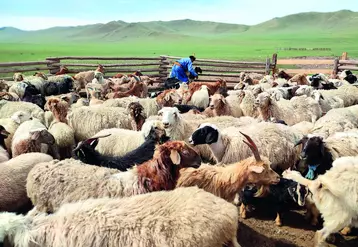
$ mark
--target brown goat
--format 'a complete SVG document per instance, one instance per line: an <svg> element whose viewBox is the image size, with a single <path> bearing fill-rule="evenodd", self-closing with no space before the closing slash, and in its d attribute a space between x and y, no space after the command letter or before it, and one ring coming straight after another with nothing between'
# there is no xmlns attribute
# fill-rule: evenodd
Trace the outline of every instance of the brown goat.
<svg viewBox="0 0 358 247"><path fill-rule="evenodd" d="M63 75L69 73L69 69L65 66L61 66L60 68L60 72L59 70L55 75Z"/></svg>
<svg viewBox="0 0 358 247"><path fill-rule="evenodd" d="M309 83L307 79L307 74L296 74L296 75L292 77L289 81L292 82L296 82L298 86L299 85L309 85Z"/></svg>
<svg viewBox="0 0 358 247"><path fill-rule="evenodd" d="M222 79L219 79L217 82L213 83L194 82L190 83L189 86L189 94L185 102L189 102L194 92L200 90L200 89L202 85L206 85L208 87L208 91L209 95L210 96L216 93L220 87L227 88L226 83L226 81Z"/></svg>
<svg viewBox="0 0 358 247"><path fill-rule="evenodd" d="M247 140L242 141L249 146L253 153L254 157L251 157L234 164L223 166L218 166L204 165L197 169L187 168L180 170L180 176L177 182L177 187L184 187L197 186L207 191L230 202L233 202L238 192L242 190L248 183L254 183L259 185L263 188L265 185L276 184L280 181L280 177L276 172L271 169L269 160L265 157L261 158L256 145L250 137L240 132Z"/></svg>
<svg viewBox="0 0 358 247"><path fill-rule="evenodd" d="M14 93L4 92L0 92L0 100L15 101L20 101L19 96L18 96Z"/></svg>
<svg viewBox="0 0 358 247"><path fill-rule="evenodd" d="M127 108L130 116L131 116L132 120L132 123L131 123L133 131L140 131L146 119L146 115L145 115L143 106L140 103L136 102L131 102L128 106Z"/></svg>
<svg viewBox="0 0 358 247"><path fill-rule="evenodd" d="M180 104L182 100L182 99L175 89L169 89L165 90L160 94L156 97L156 101L159 106L164 107L173 107L175 103L176 104Z"/></svg>
<svg viewBox="0 0 358 247"><path fill-rule="evenodd" d="M143 87L144 87L143 83L139 82L138 82L134 84L131 89L125 92L115 92L113 98L120 98L132 96L141 97L143 91Z"/></svg>
<svg viewBox="0 0 358 247"><path fill-rule="evenodd" d="M278 74L277 77L280 78L286 79L287 81L291 79L293 77L285 72L286 71L281 70Z"/></svg>
<svg viewBox="0 0 358 247"><path fill-rule="evenodd" d="M58 122L62 122L67 124L67 115L69 107L69 105L66 101L56 98L50 98L46 103L44 108L52 112L54 117Z"/></svg>

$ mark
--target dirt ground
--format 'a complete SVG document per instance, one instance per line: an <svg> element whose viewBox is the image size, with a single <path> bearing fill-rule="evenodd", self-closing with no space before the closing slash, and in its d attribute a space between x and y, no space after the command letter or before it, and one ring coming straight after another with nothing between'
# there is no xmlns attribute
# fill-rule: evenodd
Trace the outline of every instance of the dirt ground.
<svg viewBox="0 0 358 247"><path fill-rule="evenodd" d="M261 215L257 212L252 213L250 218L246 219L239 219L238 241L242 247L313 247L313 242L315 231L322 228L320 226L316 228L311 226L304 218L304 211L291 211L283 215L282 220L283 226L279 227L275 225L274 218L275 220L275 214L267 215ZM331 247L358 247L358 233L355 229L349 236L343 237L339 234L335 234L335 243L328 246Z"/></svg>

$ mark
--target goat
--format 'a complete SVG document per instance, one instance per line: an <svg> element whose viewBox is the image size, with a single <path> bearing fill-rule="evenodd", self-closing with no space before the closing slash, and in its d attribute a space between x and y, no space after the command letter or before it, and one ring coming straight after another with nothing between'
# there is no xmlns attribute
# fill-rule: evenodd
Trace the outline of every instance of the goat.
<svg viewBox="0 0 358 247"><path fill-rule="evenodd" d="M125 171L137 164L141 164L153 158L154 153L156 145L164 143L171 138L167 137L164 129L162 130L152 127L149 133L149 135L145 138L145 142L136 149L132 151L121 157L113 157L100 154L99 152L95 150L100 138L109 136L110 134L103 136L99 136L92 138L86 140L79 143L77 147L73 151L75 159L76 158L87 164L117 169L121 171Z"/></svg>

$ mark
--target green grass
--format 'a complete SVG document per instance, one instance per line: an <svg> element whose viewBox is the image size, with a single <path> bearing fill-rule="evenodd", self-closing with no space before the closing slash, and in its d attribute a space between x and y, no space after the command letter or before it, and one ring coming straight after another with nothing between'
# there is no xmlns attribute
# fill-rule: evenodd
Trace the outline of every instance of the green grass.
<svg viewBox="0 0 358 247"><path fill-rule="evenodd" d="M44 30L27 32L12 28L0 28L0 62L42 60L50 56L146 56L153 57L161 55L187 56L195 52L198 58L226 59L235 60L264 60L277 51L279 58L302 56L339 56L346 51L350 58L358 58L358 32L356 28L358 24L358 13L350 11L339 11L330 13L318 13L314 12L297 14L275 19L253 26L184 20L164 22L128 23L117 21L104 24L99 24L75 27L57 27ZM332 51L285 51L276 49L288 47L303 48L330 48Z"/></svg>

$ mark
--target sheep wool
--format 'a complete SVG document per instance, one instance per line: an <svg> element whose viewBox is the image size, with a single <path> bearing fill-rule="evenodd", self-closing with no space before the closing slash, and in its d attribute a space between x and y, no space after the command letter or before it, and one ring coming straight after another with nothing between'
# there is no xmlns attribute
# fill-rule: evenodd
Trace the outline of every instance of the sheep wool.
<svg viewBox="0 0 358 247"><path fill-rule="evenodd" d="M130 116L122 111L120 111L115 107L81 107L71 111L67 116L69 126L75 131L75 138L78 142L89 138L101 130L111 128L117 128L132 129Z"/></svg>
<svg viewBox="0 0 358 247"><path fill-rule="evenodd" d="M50 162L53 158L49 155L41 153L25 153L27 154L22 154L3 163L1 163L0 186L0 211L19 212L26 207L30 206L31 203L26 193L26 179L29 172L36 164L43 162Z"/></svg>
<svg viewBox="0 0 358 247"><path fill-rule="evenodd" d="M208 107L209 103L209 95L208 88L206 85L202 85L200 89L200 90L194 92L191 98L190 102L188 102L189 105L193 105L200 108L204 108Z"/></svg>
<svg viewBox="0 0 358 247"><path fill-rule="evenodd" d="M39 215L32 218L6 213L0 214L0 221L1 243L7 235L11 243L19 247L29 246L29 238L40 246L57 247L68 246L85 247L89 246L96 247L135 246L150 247L155 246L202 247L216 247L225 245L235 247L240 247L236 238L236 233L238 229L238 213L236 207L220 198L195 187L180 188L167 192L155 192L145 195L140 195L121 199L113 198L91 199L76 203L65 204L55 213L51 215ZM102 234L95 234L98 230Z"/></svg>
<svg viewBox="0 0 358 247"><path fill-rule="evenodd" d="M34 104L26 102L15 102L3 100L0 100L0 118L9 118L15 113L18 111L22 111L30 113L32 117L34 117L38 119L42 122L44 122L44 112L41 108Z"/></svg>

